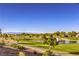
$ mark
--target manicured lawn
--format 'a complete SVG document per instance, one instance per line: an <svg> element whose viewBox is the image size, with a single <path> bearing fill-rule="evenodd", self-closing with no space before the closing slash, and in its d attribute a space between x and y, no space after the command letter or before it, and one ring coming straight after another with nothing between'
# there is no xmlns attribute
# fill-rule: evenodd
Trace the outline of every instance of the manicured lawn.
<svg viewBox="0 0 79 59"><path fill-rule="evenodd" d="M54 49L55 50L67 52L75 54L79 54L79 44L61 44L57 45ZM30 45L34 47L42 48L47 49L49 48L49 45L46 45L40 42L28 41L23 45Z"/></svg>
<svg viewBox="0 0 79 59"><path fill-rule="evenodd" d="M55 50L63 52L67 52L72 54L76 54L79 55L79 44L61 44L57 46L53 49ZM43 49L48 49L50 47L46 46L37 46L35 47L45 48Z"/></svg>
<svg viewBox="0 0 79 59"><path fill-rule="evenodd" d="M21 44L28 45L36 46L36 45L40 46L41 45L45 45L41 42L35 42L31 40L28 40L24 41L20 41Z"/></svg>
<svg viewBox="0 0 79 59"><path fill-rule="evenodd" d="M57 46L53 49L56 50L69 52L79 52L79 44L61 44ZM44 46L34 46L37 47L48 49L49 47L50 46L46 46L42 45Z"/></svg>
<svg viewBox="0 0 79 59"><path fill-rule="evenodd" d="M61 44L57 46L53 49L57 50L70 52L79 52L79 44Z"/></svg>

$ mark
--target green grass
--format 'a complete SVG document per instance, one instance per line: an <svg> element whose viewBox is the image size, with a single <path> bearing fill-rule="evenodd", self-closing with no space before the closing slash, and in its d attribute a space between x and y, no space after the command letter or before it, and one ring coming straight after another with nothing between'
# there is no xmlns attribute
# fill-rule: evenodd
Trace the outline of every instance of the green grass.
<svg viewBox="0 0 79 59"><path fill-rule="evenodd" d="M79 44L61 44L57 45L54 49L55 50L65 51L70 52L79 52ZM44 44L40 42L26 41L28 42L24 43L24 45L31 45L35 47L43 48L48 49L49 47L49 46Z"/></svg>
<svg viewBox="0 0 79 59"><path fill-rule="evenodd" d="M31 45L44 45L42 43L38 42L25 42L27 43L22 43L20 44Z"/></svg>
<svg viewBox="0 0 79 59"><path fill-rule="evenodd" d="M37 46L38 45L32 47L35 47L47 49L49 49L49 46L47 45L43 45Z"/></svg>
<svg viewBox="0 0 79 59"><path fill-rule="evenodd" d="M61 44L57 46L53 49L57 50L70 52L79 52L79 44Z"/></svg>
<svg viewBox="0 0 79 59"><path fill-rule="evenodd" d="M61 44L57 46L53 49L59 51L67 52L75 54L78 54L79 56L79 44ZM44 48L45 49L49 49L49 46L47 45L33 45L33 47Z"/></svg>
<svg viewBox="0 0 79 59"><path fill-rule="evenodd" d="M5 43L0 43L0 47L3 46L5 46Z"/></svg>
<svg viewBox="0 0 79 59"><path fill-rule="evenodd" d="M53 49L56 50L69 52L79 52L79 44L61 44L57 46ZM42 45L44 46L34 46L37 47L48 49L49 47L50 46L46 46Z"/></svg>
<svg viewBox="0 0 79 59"><path fill-rule="evenodd" d="M79 56L79 44L60 44L58 45L53 49L59 51L67 52L75 54L78 54ZM34 47L42 48L47 49L49 48L49 45L46 45L41 42L36 42L29 40L31 41L24 41L27 42L23 45L30 45Z"/></svg>
<svg viewBox="0 0 79 59"><path fill-rule="evenodd" d="M75 55L79 55L79 44L61 44L57 46L52 50L58 51L65 52L67 52ZM41 46L33 46L35 47L47 49L50 47L48 46L43 46L45 45Z"/></svg>
<svg viewBox="0 0 79 59"><path fill-rule="evenodd" d="M45 45L41 42L35 42L31 40L27 40L25 41L20 41L21 44L27 45L31 45L35 46L36 45L40 46L41 45Z"/></svg>
<svg viewBox="0 0 79 59"><path fill-rule="evenodd" d="M70 37L67 39L72 40L79 40L79 38L77 37Z"/></svg>

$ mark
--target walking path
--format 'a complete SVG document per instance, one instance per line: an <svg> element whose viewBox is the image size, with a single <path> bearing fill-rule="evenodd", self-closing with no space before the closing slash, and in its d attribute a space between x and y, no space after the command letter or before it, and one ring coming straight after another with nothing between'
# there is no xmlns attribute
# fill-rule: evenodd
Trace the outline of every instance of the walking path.
<svg viewBox="0 0 79 59"><path fill-rule="evenodd" d="M30 46L26 45L22 45L26 48L28 48L32 50L33 51L35 51L39 53L43 53L48 49L46 49L35 47ZM72 54L67 53L69 52L65 52L54 50L53 50L53 54L54 53L59 56L75 56Z"/></svg>
<svg viewBox="0 0 79 59"><path fill-rule="evenodd" d="M27 45L22 45L27 48L31 51L35 51L39 53L44 53L47 49L40 48ZM61 56L59 55L64 56L75 56L72 54L67 53L69 52L65 52L54 50L53 51L55 54ZM21 45L23 44L18 44ZM2 39L1 37L0 39ZM2 50L2 49L1 48L1 50Z"/></svg>

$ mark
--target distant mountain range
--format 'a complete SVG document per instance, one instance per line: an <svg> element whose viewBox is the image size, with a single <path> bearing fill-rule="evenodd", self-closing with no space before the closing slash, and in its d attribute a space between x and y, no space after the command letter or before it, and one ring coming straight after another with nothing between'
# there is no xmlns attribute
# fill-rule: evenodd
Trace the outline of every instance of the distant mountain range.
<svg viewBox="0 0 79 59"><path fill-rule="evenodd" d="M20 34L22 32L4 32L7 34Z"/></svg>
<svg viewBox="0 0 79 59"><path fill-rule="evenodd" d="M30 33L32 32L4 32L7 34L15 34L26 33ZM39 33L32 33L34 34L41 34Z"/></svg>

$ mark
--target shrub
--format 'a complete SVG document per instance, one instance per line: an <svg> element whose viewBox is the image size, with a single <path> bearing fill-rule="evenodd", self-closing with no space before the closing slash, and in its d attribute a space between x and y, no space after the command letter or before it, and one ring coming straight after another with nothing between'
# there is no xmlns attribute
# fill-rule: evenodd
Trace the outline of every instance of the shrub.
<svg viewBox="0 0 79 59"><path fill-rule="evenodd" d="M11 47L18 48L18 45L14 44L12 44Z"/></svg>
<svg viewBox="0 0 79 59"><path fill-rule="evenodd" d="M47 51L43 53L43 56L53 56L54 55L52 51L51 50L47 50Z"/></svg>
<svg viewBox="0 0 79 59"><path fill-rule="evenodd" d="M26 48L22 46L14 44L11 45L11 46L20 50L25 50Z"/></svg>
<svg viewBox="0 0 79 59"><path fill-rule="evenodd" d="M6 44L4 43L0 43L0 47L4 46Z"/></svg>
<svg viewBox="0 0 79 59"><path fill-rule="evenodd" d="M19 56L25 56L25 53L23 52L19 52Z"/></svg>
<svg viewBox="0 0 79 59"><path fill-rule="evenodd" d="M18 48L20 50L26 50L26 48L22 46L19 45Z"/></svg>

